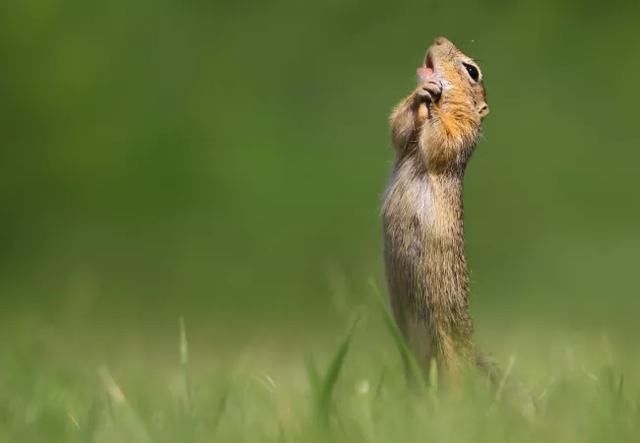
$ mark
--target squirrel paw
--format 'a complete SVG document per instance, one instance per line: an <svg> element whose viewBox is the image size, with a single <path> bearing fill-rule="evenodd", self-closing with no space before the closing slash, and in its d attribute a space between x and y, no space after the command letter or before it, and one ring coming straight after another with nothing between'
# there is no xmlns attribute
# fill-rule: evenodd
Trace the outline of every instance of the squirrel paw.
<svg viewBox="0 0 640 443"><path fill-rule="evenodd" d="M421 99L427 102L433 103L437 102L440 98L442 94L442 85L438 82L434 80L430 80L420 85L416 92L417 96Z"/></svg>

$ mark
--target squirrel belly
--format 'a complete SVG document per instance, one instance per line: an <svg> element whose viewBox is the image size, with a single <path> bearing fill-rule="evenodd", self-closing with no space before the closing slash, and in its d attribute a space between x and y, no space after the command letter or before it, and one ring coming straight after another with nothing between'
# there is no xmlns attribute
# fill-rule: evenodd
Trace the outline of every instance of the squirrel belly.
<svg viewBox="0 0 640 443"><path fill-rule="evenodd" d="M383 208L384 243L388 285L393 313L400 328L419 362L426 369L433 359L437 362L443 374L455 372L472 356L472 323L469 314L469 284L465 256L462 217L462 177L431 174L425 171L419 174L420 158L408 157L394 170Z"/></svg>

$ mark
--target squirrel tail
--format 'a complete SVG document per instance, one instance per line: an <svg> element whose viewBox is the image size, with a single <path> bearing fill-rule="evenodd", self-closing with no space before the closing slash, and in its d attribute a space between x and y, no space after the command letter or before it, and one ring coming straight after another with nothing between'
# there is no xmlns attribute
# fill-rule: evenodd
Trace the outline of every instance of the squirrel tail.
<svg viewBox="0 0 640 443"><path fill-rule="evenodd" d="M508 371L503 371L495 360L490 356L481 352L476 352L475 357L475 362L476 366L488 379L496 391L496 399L504 397L508 403L520 410L521 414L527 418L532 419L536 414L537 408L534 399L529 390L520 380L511 375L509 366Z"/></svg>
<svg viewBox="0 0 640 443"><path fill-rule="evenodd" d="M478 351L475 355L475 362L476 366L489 380L494 387L498 388L502 382L504 378L504 372L499 366L495 360L487 354Z"/></svg>

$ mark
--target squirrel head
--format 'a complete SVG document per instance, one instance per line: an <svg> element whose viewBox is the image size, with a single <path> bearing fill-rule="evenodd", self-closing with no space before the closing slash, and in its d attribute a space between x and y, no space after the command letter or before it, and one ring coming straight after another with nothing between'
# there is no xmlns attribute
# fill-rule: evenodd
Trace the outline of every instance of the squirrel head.
<svg viewBox="0 0 640 443"><path fill-rule="evenodd" d="M482 121L489 112L482 73L477 63L458 49L454 44L444 37L438 37L427 51L423 65L417 69L418 93L422 100L420 112L421 138L430 168L455 168L464 167L480 135Z"/></svg>

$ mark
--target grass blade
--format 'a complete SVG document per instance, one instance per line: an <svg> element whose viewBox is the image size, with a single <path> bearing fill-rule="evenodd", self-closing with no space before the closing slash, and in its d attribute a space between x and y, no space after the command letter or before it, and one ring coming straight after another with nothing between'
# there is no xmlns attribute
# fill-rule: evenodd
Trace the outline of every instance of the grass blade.
<svg viewBox="0 0 640 443"><path fill-rule="evenodd" d="M211 425L211 430L213 436L216 433L219 427L223 417L227 409L229 396L230 394L231 388L228 384L223 390L222 394L220 398L217 403L213 417Z"/></svg>
<svg viewBox="0 0 640 443"><path fill-rule="evenodd" d="M184 388L183 409L185 416L190 415L192 403L191 400L191 384L189 366L189 359L188 344L184 317L179 317L179 327L180 341L179 345L180 359Z"/></svg>
<svg viewBox="0 0 640 443"><path fill-rule="evenodd" d="M94 443L98 443L114 441L135 441L141 443L147 443L151 441L145 426L140 418L130 405L122 391L105 366L99 370L99 375L110 406L112 419L109 424L95 430L93 439Z"/></svg>
<svg viewBox="0 0 640 443"><path fill-rule="evenodd" d="M320 382L319 386L318 409L318 413L324 425L328 425L331 411L331 402L332 394L344 364L345 359L348 352L355 329L359 321L359 317L356 317L346 337L340 345L326 372L324 377Z"/></svg>
<svg viewBox="0 0 640 443"><path fill-rule="evenodd" d="M370 284L373 290L375 296L382 309L385 324L393 338L402 360L407 376L407 383L412 388L417 388L419 392L425 392L427 385L425 380L423 371L409 347L403 335L397 325L390 311L386 302L375 284L371 279Z"/></svg>

